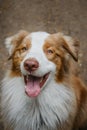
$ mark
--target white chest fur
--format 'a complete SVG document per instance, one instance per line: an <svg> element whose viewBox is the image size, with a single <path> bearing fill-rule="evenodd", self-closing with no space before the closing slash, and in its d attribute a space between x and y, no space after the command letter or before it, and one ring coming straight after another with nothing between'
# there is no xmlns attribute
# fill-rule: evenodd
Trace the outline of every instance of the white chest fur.
<svg viewBox="0 0 87 130"><path fill-rule="evenodd" d="M60 128L63 123L68 121L72 122L73 118L74 118L75 112L73 109L75 109L75 104L74 102L73 104L75 97L72 91L68 88L65 86L61 84L56 84L52 79L48 86L45 87L44 90L42 90L40 95L36 98L34 98L32 99L26 96L24 88L24 83L22 78L12 78L14 79L5 78L3 82L2 93L2 104L3 108L4 118L11 126L15 127L15 130L56 130L56 126L58 128L59 125L59 129L57 130L64 130ZM72 115L74 116L71 116Z"/></svg>

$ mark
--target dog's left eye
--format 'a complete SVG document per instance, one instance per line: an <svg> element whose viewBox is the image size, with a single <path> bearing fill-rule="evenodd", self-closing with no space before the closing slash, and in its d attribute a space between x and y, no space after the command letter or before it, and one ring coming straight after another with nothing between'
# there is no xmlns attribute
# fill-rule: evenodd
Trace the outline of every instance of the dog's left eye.
<svg viewBox="0 0 87 130"><path fill-rule="evenodd" d="M55 52L53 50L49 49L47 51L48 54L53 54Z"/></svg>

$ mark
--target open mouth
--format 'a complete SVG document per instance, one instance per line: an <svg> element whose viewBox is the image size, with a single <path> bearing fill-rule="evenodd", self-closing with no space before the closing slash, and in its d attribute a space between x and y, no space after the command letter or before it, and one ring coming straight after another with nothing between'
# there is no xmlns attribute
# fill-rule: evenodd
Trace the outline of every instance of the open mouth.
<svg viewBox="0 0 87 130"><path fill-rule="evenodd" d="M25 75L24 78L25 86L25 90L26 94L30 97L34 97L38 96L41 90L41 89L44 85L48 78L50 73L45 74L43 77L39 77L31 75Z"/></svg>

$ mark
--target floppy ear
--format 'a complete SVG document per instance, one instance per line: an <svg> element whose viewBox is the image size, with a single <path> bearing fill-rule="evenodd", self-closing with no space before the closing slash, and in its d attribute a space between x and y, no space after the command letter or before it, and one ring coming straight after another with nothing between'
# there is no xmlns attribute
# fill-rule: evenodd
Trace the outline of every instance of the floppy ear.
<svg viewBox="0 0 87 130"><path fill-rule="evenodd" d="M79 46L79 42L71 37L69 36L67 36L63 35L64 41L63 46L73 58L75 61L78 61L78 56Z"/></svg>
<svg viewBox="0 0 87 130"><path fill-rule="evenodd" d="M69 36L63 35L65 34L58 32L60 33L53 34L53 38L55 39L56 43L58 43L59 47L61 47L67 51L73 58L75 61L78 61L78 57L79 47L79 42L71 37Z"/></svg>
<svg viewBox="0 0 87 130"><path fill-rule="evenodd" d="M25 31L22 30L17 33L17 34L10 37L6 38L5 43L6 47L8 50L10 57L9 59L11 59L12 54L13 54L15 47L21 43L25 37L26 35L27 37L28 33L29 32Z"/></svg>

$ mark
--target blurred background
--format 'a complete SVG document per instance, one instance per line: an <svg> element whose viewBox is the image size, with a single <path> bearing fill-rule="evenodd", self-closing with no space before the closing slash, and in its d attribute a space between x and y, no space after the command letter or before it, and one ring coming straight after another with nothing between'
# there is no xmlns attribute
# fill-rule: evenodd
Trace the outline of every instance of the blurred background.
<svg viewBox="0 0 87 130"><path fill-rule="evenodd" d="M5 38L14 34L23 29L29 31L29 32L38 31L46 31L50 33L54 33L59 32L59 31L76 38L80 41L79 63L81 79L82 78L83 79L86 84L87 84L87 0L0 0L0 80L2 80L4 73L7 68L9 68L9 64L11 64L7 61L8 55L8 54L5 48L4 43ZM2 119L0 118L0 130L4 130L3 126ZM0 116L1 118L1 113L0 111ZM87 128L83 129L86 130L87 130Z"/></svg>

